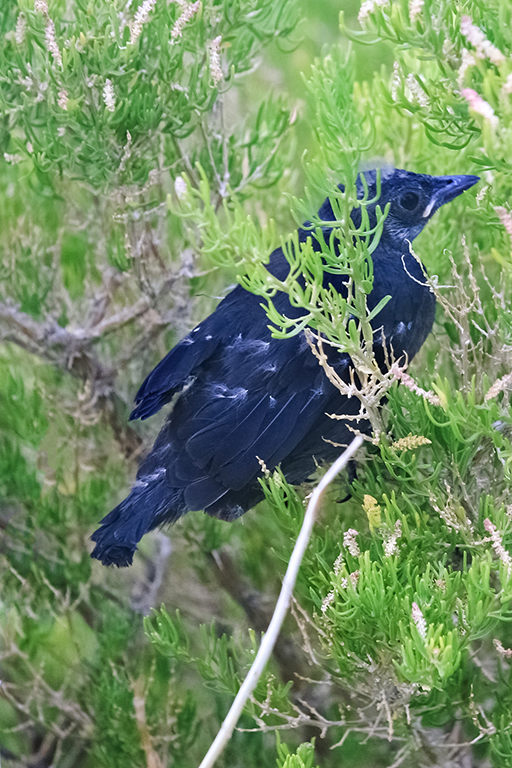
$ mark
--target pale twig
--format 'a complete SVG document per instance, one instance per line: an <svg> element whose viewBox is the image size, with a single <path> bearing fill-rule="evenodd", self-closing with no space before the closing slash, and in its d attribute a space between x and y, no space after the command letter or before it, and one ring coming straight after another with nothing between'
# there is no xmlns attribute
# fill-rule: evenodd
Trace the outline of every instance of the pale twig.
<svg viewBox="0 0 512 768"><path fill-rule="evenodd" d="M153 744L153 740L148 725L146 713L146 690L145 679L143 675L139 676L140 677L132 682L133 698L133 706L135 713L135 720L140 737L141 745L146 757L146 768L162 768L162 763L158 754L155 750Z"/></svg>
<svg viewBox="0 0 512 768"><path fill-rule="evenodd" d="M302 559L309 542L316 515L317 508L324 490L347 464L363 442L362 436L357 436L327 472L313 492L305 514L302 526L289 562L281 590L272 619L262 641L255 659L216 737L199 768L211 768L223 751L232 734L245 705L256 685L271 655L292 598L293 591Z"/></svg>
<svg viewBox="0 0 512 768"><path fill-rule="evenodd" d="M324 349L324 343L330 344L326 339L307 328L304 332L307 341L312 351L331 383L349 400L354 397L359 401L360 407L358 413L327 414L330 418L342 420L346 422L353 421L359 423L369 421L377 439L384 427L380 406L382 400L394 381L394 377L390 372L382 373L377 365L372 351L368 354L362 350L358 360L352 352L350 357L355 367L349 367L349 382L345 381L328 362L328 356Z"/></svg>

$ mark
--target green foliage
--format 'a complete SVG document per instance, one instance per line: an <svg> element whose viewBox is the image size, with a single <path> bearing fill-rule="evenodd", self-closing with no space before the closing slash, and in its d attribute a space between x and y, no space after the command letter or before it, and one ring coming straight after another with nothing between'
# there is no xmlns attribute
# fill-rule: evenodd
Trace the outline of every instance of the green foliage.
<svg viewBox="0 0 512 768"><path fill-rule="evenodd" d="M208 57L208 45L220 34L226 54L227 83L250 68L261 47L274 37L289 37L296 23L295 10L290 0L276 4L266 0L251 2L205 3L184 22L185 5L158 1L151 10L151 23L137 25L136 13L119 0L109 3L76 1L71 19L58 2L50 8L50 16L36 10L31 2L20 2L22 34L10 31L1 53L0 66L4 77L0 103L7 118L1 142L7 152L20 153L24 163L42 179L57 172L70 173L101 189L115 182L145 184L160 151L170 166L181 157L174 141L188 137L201 128L203 116L213 109L218 93ZM49 19L53 26L54 46L48 44ZM265 122L263 105L255 130L259 138L258 123ZM113 96L110 102L105 94L111 87Z"/></svg>
<svg viewBox="0 0 512 768"><path fill-rule="evenodd" d="M287 746L278 742L277 746L278 754L277 764L278 768L315 768L314 747L314 740L310 743L304 743L299 746L295 755L291 754Z"/></svg>
<svg viewBox="0 0 512 768"><path fill-rule="evenodd" d="M448 750L459 750L450 765L512 765L510 648L512 511L511 311L511 76L512 29L508 2L365 2L360 11L348 4L339 35L326 19L337 16L339 3L305 4L302 25L295 0L126 3L122 0L21 1L0 7L0 145L3 155L0 183L0 479L1 572L0 627L0 743L5 764L70 766L198 766L253 660L303 518L305 489L289 488L279 470L261 478L267 501L232 525L192 513L172 530L172 552L162 533L146 537L130 572L108 572L90 561L88 537L101 517L120 499L158 426L127 427L130 400L143 377L177 339L209 312L232 279L261 296L273 333L284 339L307 328L353 356L365 392L388 403L370 413L377 435L360 462L350 501L340 506L347 481L330 489L298 578L293 615L220 764L290 768L447 765ZM416 383L394 384L374 367L366 299L373 282L372 256L386 212L379 211L376 232L369 232L366 198L355 200L358 170L376 157L420 173L481 173L482 186L442 209L414 246L428 270L439 303L434 332L409 371ZM333 204L335 233L319 254L288 232L307 218L316 237L324 223L314 214L326 194ZM346 301L321 285L321 269L348 275L353 291ZM267 270L269 253L281 243L291 269L281 281ZM298 321L277 312L272 299L283 290L306 314ZM363 223L356 232L348 214L360 205Z"/></svg>

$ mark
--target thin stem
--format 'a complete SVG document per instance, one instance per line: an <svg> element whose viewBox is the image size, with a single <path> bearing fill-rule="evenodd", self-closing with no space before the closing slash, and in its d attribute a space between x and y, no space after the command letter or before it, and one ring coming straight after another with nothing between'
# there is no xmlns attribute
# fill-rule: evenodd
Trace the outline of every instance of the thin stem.
<svg viewBox="0 0 512 768"><path fill-rule="evenodd" d="M357 436L326 473L313 492L305 514L302 526L290 559L273 615L268 628L262 639L260 647L253 663L215 739L199 767L200 768L211 768L221 754L230 738L246 703L257 683L271 655L290 604L300 565L309 542L315 520L318 504L325 489L336 476L346 465L364 441L361 436Z"/></svg>

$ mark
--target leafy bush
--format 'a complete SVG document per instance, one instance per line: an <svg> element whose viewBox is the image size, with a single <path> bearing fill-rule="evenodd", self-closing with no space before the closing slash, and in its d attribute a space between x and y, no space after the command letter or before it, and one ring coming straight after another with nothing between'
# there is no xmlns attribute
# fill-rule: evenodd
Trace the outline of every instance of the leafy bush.
<svg viewBox="0 0 512 768"><path fill-rule="evenodd" d="M148 536L131 571L110 572L89 560L89 536L101 517L120 499L158 426L129 426L130 401L144 375L192 325L206 315L234 279L263 297L276 333L285 336L299 329L271 305L274 290L288 290L309 313L308 323L364 365L370 352L365 297L371 287L371 254L365 242L345 238L344 267L359 288L350 307L333 296L301 292L296 277L302 270L318 277L318 260L308 246L287 250L292 269L283 284L271 284L265 267L268 254L306 217L315 225L314 213L325 194L333 197L344 236L358 170L378 159L421 173L479 173L482 186L442 210L414 246L427 268L439 303L434 332L401 384L368 376L362 390L387 392L387 405L372 412L376 439L368 444L348 503L338 504L346 488L335 487L325 503L300 574L292 615L222 760L225 766L363 766L512 765L511 644L512 559L511 436L512 327L510 309L512 216L506 203L511 190L512 10L504 3L364 0L357 20L351 5L334 33L335 4L306 4L302 21L295 0L166 2L7 0L0 9L1 161L0 403L1 653L0 752L7 766L198 766L252 660L303 518L303 490L289 488L278 471L264 481L268 500L234 524L191 513L170 532ZM364 342L341 318L358 317Z"/></svg>

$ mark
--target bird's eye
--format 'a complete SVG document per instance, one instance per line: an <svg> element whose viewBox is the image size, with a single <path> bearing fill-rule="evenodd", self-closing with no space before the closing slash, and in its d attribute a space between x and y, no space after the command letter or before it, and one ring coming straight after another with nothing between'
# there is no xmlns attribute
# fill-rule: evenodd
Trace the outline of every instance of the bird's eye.
<svg viewBox="0 0 512 768"><path fill-rule="evenodd" d="M416 193L412 192L407 192L400 198L399 202L401 207L407 211L411 212L417 208L419 201L419 197Z"/></svg>

